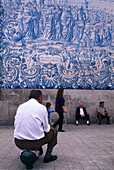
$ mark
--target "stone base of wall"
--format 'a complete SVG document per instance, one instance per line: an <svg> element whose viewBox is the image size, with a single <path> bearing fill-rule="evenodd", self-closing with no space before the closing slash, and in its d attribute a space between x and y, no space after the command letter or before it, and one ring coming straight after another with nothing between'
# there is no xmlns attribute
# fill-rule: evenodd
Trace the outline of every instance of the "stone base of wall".
<svg viewBox="0 0 114 170"><path fill-rule="evenodd" d="M100 101L104 101L105 102L105 106L109 111L111 114L111 116L114 123L114 90L83 90L65 89L64 92L65 104L68 111L68 112L64 114L64 123L66 124L75 123L75 114L76 108L79 104L79 102L83 102L83 103L87 110L89 115L90 115L91 123L97 123L96 113L96 109L98 106ZM28 100L29 94L31 90L32 89L0 89L0 125L8 125L13 124L16 111L19 105ZM55 105L55 101L57 90L55 89L41 89L43 96L43 104L46 105L46 102L50 102L52 104L51 109L54 109ZM52 113L51 115L53 120L56 120L58 117L57 113Z"/></svg>

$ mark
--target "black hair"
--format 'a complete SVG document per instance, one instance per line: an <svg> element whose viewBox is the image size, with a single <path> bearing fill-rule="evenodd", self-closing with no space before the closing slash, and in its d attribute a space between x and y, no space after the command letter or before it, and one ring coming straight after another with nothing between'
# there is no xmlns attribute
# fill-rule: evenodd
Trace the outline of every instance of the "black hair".
<svg viewBox="0 0 114 170"><path fill-rule="evenodd" d="M103 105L104 103L104 101L101 101L99 104L100 107L102 103Z"/></svg>
<svg viewBox="0 0 114 170"><path fill-rule="evenodd" d="M46 104L47 111L48 109L49 107L50 109L51 104L52 103L48 102Z"/></svg>
<svg viewBox="0 0 114 170"><path fill-rule="evenodd" d="M37 98L38 100L41 95L42 97L42 92L39 90L33 90L30 92L29 99L33 98L37 100Z"/></svg>

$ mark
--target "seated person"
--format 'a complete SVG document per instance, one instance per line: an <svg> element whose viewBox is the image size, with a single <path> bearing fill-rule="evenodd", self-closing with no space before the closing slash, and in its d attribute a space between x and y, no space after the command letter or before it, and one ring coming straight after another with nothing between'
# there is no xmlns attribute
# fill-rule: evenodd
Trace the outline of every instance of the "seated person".
<svg viewBox="0 0 114 170"><path fill-rule="evenodd" d="M98 108L97 107L97 112L98 124L101 125L101 119L106 118L107 118L107 124L110 124L110 116L109 112L104 106L104 101L101 101Z"/></svg>
<svg viewBox="0 0 114 170"><path fill-rule="evenodd" d="M80 103L78 108L77 106L76 113L76 125L80 124L79 123L79 119L86 119L87 121L87 125L90 125L90 121L89 114L87 114L87 111L85 107L83 107L83 103L81 103Z"/></svg>

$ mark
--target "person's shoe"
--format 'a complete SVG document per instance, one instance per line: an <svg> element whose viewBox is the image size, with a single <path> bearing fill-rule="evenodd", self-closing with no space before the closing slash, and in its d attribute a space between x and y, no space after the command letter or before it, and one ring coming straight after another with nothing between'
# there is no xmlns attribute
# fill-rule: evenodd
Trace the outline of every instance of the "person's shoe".
<svg viewBox="0 0 114 170"><path fill-rule="evenodd" d="M66 132L63 130L57 130L60 132Z"/></svg>
<svg viewBox="0 0 114 170"><path fill-rule="evenodd" d="M110 124L112 123L108 122L105 124L112 125Z"/></svg>
<svg viewBox="0 0 114 170"><path fill-rule="evenodd" d="M44 163L49 163L47 162L55 161L57 158L56 154L55 156L51 155L51 156L46 158L45 156L44 159Z"/></svg>
<svg viewBox="0 0 114 170"><path fill-rule="evenodd" d="M101 125L101 121L98 121L98 125Z"/></svg>
<svg viewBox="0 0 114 170"><path fill-rule="evenodd" d="M79 124L79 122L77 120L76 123L77 127Z"/></svg>
<svg viewBox="0 0 114 170"><path fill-rule="evenodd" d="M87 121L87 125L90 126L90 121Z"/></svg>

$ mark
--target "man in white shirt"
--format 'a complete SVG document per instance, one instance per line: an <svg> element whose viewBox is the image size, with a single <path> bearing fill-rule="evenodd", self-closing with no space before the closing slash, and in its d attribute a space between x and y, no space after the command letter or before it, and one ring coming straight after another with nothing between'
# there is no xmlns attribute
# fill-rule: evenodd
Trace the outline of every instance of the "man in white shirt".
<svg viewBox="0 0 114 170"><path fill-rule="evenodd" d="M42 94L40 90L33 90L30 92L29 101L26 102L22 104L18 107L17 112L15 118L14 127L15 125L14 133L15 143L18 148L24 150L24 149L29 150L37 150L41 151L41 155L43 153L42 146L46 144L48 144L47 146L47 150L45 155L44 160L45 163L56 160L57 158L56 154L55 156L51 155L53 147L57 144L57 129L55 128L50 128L50 126L48 123L48 115L46 107L41 104L42 102Z"/></svg>
<svg viewBox="0 0 114 170"><path fill-rule="evenodd" d="M83 103L81 103L80 103L78 108L77 106L76 113L76 125L80 124L79 123L79 119L86 119L87 123L87 125L90 125L90 121L89 114L87 114L87 111L85 107L83 107Z"/></svg>

